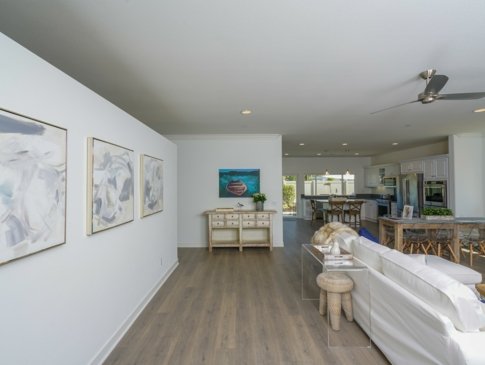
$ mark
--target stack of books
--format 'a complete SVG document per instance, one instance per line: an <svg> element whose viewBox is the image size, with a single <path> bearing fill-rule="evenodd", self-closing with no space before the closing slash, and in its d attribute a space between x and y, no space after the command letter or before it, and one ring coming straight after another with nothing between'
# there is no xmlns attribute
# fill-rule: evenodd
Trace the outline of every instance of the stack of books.
<svg viewBox="0 0 485 365"><path fill-rule="evenodd" d="M224 207L222 208L216 208L215 211L218 212L230 212L234 211L234 208L229 207L225 208Z"/></svg>

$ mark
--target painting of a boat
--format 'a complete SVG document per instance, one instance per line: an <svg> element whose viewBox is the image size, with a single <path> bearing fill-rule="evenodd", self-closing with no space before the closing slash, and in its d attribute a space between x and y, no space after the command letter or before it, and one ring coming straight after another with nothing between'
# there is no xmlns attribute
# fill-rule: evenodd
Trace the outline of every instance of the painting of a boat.
<svg viewBox="0 0 485 365"><path fill-rule="evenodd" d="M260 191L260 169L219 169L219 197L224 198L229 198L252 197L253 194Z"/></svg>
<svg viewBox="0 0 485 365"><path fill-rule="evenodd" d="M247 191L247 187L243 181L239 180L231 180L226 186L226 190L231 193L238 196L241 196Z"/></svg>

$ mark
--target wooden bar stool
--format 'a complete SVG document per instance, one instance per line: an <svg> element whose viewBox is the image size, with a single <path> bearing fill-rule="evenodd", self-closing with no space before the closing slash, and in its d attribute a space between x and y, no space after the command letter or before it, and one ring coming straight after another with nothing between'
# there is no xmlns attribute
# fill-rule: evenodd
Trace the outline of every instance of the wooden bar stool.
<svg viewBox="0 0 485 365"><path fill-rule="evenodd" d="M319 311L321 315L325 315L327 310L327 304L330 317L330 323L333 330L338 331L340 330L340 325L341 309L343 308L346 317L348 321L353 321L351 291L353 287L353 282L346 274L339 272L325 272L318 275L316 279L317 284L320 288L320 296Z"/></svg>
<svg viewBox="0 0 485 365"><path fill-rule="evenodd" d="M325 219L327 223L332 222L334 217L337 217L337 221L343 223L344 210L345 200L329 200L329 203L328 201L329 206L325 211Z"/></svg>

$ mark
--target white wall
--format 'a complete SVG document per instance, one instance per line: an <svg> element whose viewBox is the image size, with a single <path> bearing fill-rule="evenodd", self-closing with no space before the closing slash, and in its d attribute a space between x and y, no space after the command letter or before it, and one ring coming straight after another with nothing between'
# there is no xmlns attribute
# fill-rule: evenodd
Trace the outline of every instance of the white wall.
<svg viewBox="0 0 485 365"><path fill-rule="evenodd" d="M305 208L301 201L300 197L304 192L304 174L324 174L326 169L331 174L343 174L348 170L352 172L355 176L355 193L371 193L371 189L365 187L364 167L371 165L371 157L312 157L308 158L298 157L285 157L283 160L283 175L297 175L297 217L303 217L306 215L304 211Z"/></svg>
<svg viewBox="0 0 485 365"><path fill-rule="evenodd" d="M67 243L0 266L0 364L79 364L100 363L141 307L177 264L177 202L176 197L177 153L175 145L72 79L1 34L0 36L0 107L21 113L66 128L68 132L67 195ZM164 211L143 219L136 218L132 222L89 237L85 235L86 189L86 139L91 136L110 141L134 150L137 158L142 152L165 160L165 194ZM137 212L139 186L135 181L135 209ZM135 169L139 171L137 159Z"/></svg>
<svg viewBox="0 0 485 365"><path fill-rule="evenodd" d="M265 209L271 209L279 211L274 218L273 241L275 246L283 246L282 209L282 151L280 135L194 135L172 136L166 136L178 145L178 215L179 223L178 230L179 246L192 247L208 247L207 217L202 212L220 207L236 207L238 201L245 205L242 209L254 209L255 205L251 198L219 198L218 181L220 168L255 168L260 169L260 191L266 193L268 199L265 203Z"/></svg>
<svg viewBox="0 0 485 365"><path fill-rule="evenodd" d="M452 189L454 200L452 208L456 216L461 217L485 217L485 138L483 134L471 134L466 134L454 135L449 137L450 151L450 163L452 176L450 179L450 188Z"/></svg>

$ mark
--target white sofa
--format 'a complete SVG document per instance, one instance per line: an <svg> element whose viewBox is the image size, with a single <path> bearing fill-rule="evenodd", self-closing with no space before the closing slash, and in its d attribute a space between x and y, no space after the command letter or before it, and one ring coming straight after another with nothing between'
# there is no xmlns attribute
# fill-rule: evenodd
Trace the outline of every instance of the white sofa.
<svg viewBox="0 0 485 365"><path fill-rule="evenodd" d="M354 281L353 300L354 318L384 354L392 364L445 364L456 365L460 364L477 365L485 365L485 306L470 288L450 276L453 276L470 285L481 281L481 274L460 265L456 266L445 263L443 259L420 256L411 257L361 237L357 238L347 234L342 234L339 239L340 245L369 267L368 276L361 273L348 272ZM370 324L369 321L369 303L370 307ZM451 275L444 274L447 270Z"/></svg>

